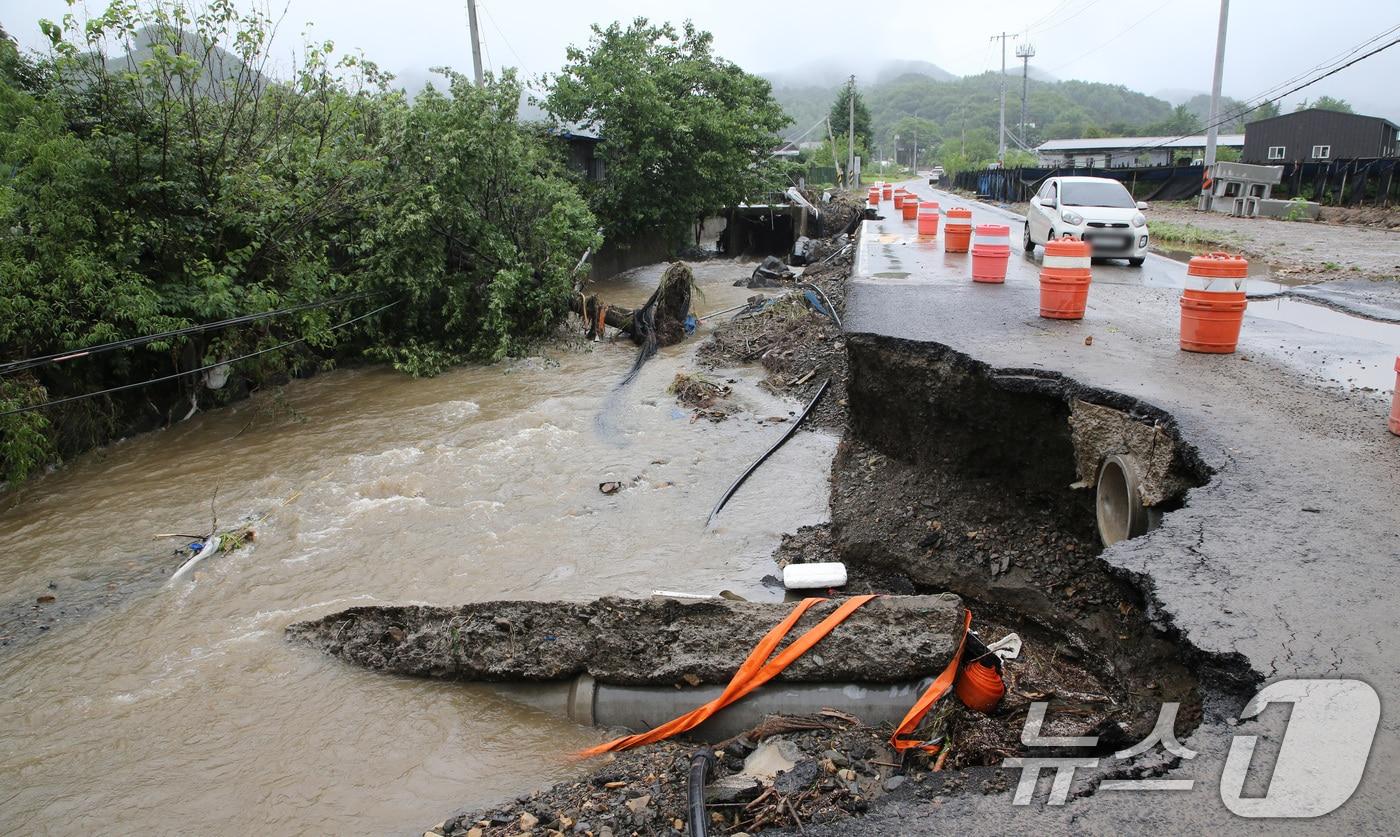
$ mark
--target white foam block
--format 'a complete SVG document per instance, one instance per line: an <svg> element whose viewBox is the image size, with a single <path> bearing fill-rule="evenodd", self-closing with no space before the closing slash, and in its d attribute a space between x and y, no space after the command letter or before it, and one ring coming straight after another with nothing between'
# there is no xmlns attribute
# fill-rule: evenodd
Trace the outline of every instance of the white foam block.
<svg viewBox="0 0 1400 837"><path fill-rule="evenodd" d="M826 563L790 564L783 569L783 579L785 588L792 590L840 587L847 583L847 571L843 563L836 562Z"/></svg>

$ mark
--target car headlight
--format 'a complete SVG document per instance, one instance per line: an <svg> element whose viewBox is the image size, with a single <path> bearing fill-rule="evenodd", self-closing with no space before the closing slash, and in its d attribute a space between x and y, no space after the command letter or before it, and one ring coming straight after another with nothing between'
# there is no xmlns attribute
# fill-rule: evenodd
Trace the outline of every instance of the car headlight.
<svg viewBox="0 0 1400 837"><path fill-rule="evenodd" d="M1075 226L1082 224L1084 220L1081 215L1072 211L1066 210L1062 212L1062 219L1067 223Z"/></svg>
<svg viewBox="0 0 1400 837"><path fill-rule="evenodd" d="M1140 212L1133 216L1131 222L1134 227L1142 227L1146 225L1147 221L1145 215Z"/></svg>

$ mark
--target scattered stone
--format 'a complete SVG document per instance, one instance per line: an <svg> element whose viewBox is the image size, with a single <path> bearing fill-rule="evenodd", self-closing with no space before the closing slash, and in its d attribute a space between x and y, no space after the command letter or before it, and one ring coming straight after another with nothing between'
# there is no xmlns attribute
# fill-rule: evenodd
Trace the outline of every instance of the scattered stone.
<svg viewBox="0 0 1400 837"><path fill-rule="evenodd" d="M521 830L527 832L531 830L539 824L539 818L528 812L522 812L519 818L518 824Z"/></svg>
<svg viewBox="0 0 1400 837"><path fill-rule="evenodd" d="M888 792L893 792L903 785L907 781L907 777L902 775L897 775L889 778L883 784L884 790Z"/></svg>

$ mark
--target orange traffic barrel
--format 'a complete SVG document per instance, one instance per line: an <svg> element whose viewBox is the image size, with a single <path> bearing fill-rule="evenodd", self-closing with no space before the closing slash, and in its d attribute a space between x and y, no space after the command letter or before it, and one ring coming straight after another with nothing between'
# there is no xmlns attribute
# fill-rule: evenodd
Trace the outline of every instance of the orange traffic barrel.
<svg viewBox="0 0 1400 837"><path fill-rule="evenodd" d="M893 195L893 185L889 183L883 183L883 200L891 200Z"/></svg>
<svg viewBox="0 0 1400 837"><path fill-rule="evenodd" d="M944 227L944 252L964 253L968 251L972 232L972 210L956 207L947 211Z"/></svg>
<svg viewBox="0 0 1400 837"><path fill-rule="evenodd" d="M970 662L964 666L955 683L955 695L968 707L983 713L990 713L1002 699L1006 691L1005 685L995 666L978 660Z"/></svg>
<svg viewBox="0 0 1400 837"><path fill-rule="evenodd" d="M937 237L940 219L940 204L936 201L925 201L920 203L917 218L917 230L919 236Z"/></svg>
<svg viewBox="0 0 1400 837"><path fill-rule="evenodd" d="M878 186L870 188L868 192L868 203L874 207L878 207L880 200L880 190Z"/></svg>
<svg viewBox="0 0 1400 837"><path fill-rule="evenodd" d="M916 220L918 211L920 207L921 202L917 195L911 194L906 195L902 206L903 220L910 221Z"/></svg>
<svg viewBox="0 0 1400 837"><path fill-rule="evenodd" d="M1388 427L1391 433L1400 436L1400 357L1396 357L1395 370L1397 373L1397 379L1395 391L1393 396L1391 412L1388 423Z"/></svg>
<svg viewBox="0 0 1400 837"><path fill-rule="evenodd" d="M894 209L901 210L908 194L906 190L901 187L895 190L893 194Z"/></svg>
<svg viewBox="0 0 1400 837"><path fill-rule="evenodd" d="M1180 346L1182 350L1203 353L1233 353L1236 349L1247 304L1245 290L1248 262L1242 257L1217 252L1192 258L1189 262L1185 289L1180 300L1181 312Z"/></svg>
<svg viewBox="0 0 1400 837"><path fill-rule="evenodd" d="M974 281L988 283L1004 283L1010 254L1010 233L1008 225L986 224L976 226L974 242L971 248L972 260L971 274Z"/></svg>
<svg viewBox="0 0 1400 837"><path fill-rule="evenodd" d="M1056 239L1046 242L1040 277L1040 317L1055 319L1082 319L1085 312L1091 280L1091 246L1086 242L1070 239Z"/></svg>

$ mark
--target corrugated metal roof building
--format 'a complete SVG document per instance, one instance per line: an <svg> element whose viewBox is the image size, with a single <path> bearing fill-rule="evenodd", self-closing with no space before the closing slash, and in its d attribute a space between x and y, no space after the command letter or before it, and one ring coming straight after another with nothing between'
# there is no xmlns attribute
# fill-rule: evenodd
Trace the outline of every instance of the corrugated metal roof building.
<svg viewBox="0 0 1400 837"><path fill-rule="evenodd" d="M1384 118L1312 108L1304 110L1247 123L1242 161L1252 163L1271 163L1395 157L1397 153L1397 125Z"/></svg>
<svg viewBox="0 0 1400 837"><path fill-rule="evenodd" d="M1181 156L1202 156L1193 152L1204 150L1206 143L1205 134L1185 137L1155 136L1100 138L1082 138L1051 140L1036 147L1038 166L1065 166L1095 168L1110 168L1143 165L1171 165ZM1244 148L1245 134L1219 134L1217 142L1219 148Z"/></svg>

